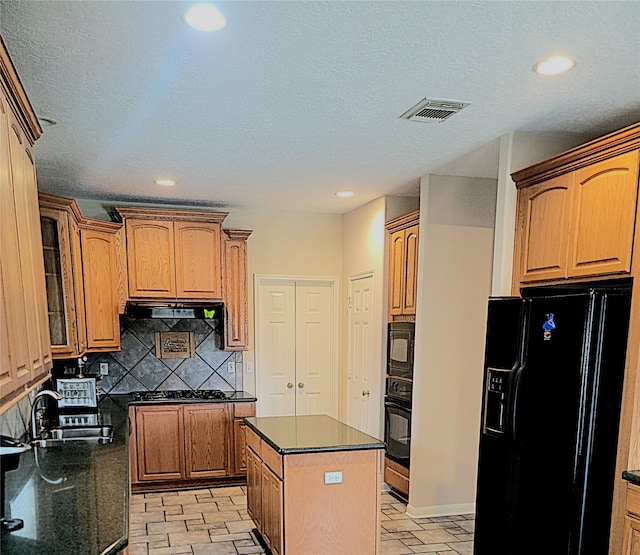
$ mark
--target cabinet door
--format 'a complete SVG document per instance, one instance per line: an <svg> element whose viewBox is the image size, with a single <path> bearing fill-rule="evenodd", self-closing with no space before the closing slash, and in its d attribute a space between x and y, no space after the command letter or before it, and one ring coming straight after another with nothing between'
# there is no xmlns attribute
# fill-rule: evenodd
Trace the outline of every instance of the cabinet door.
<svg viewBox="0 0 640 555"><path fill-rule="evenodd" d="M389 286L389 316L402 315L404 304L405 265L405 234L404 230L394 232L390 235L389 266L390 277Z"/></svg>
<svg viewBox="0 0 640 555"><path fill-rule="evenodd" d="M627 515L625 519L624 536L624 542L622 555L640 555L640 520Z"/></svg>
<svg viewBox="0 0 640 555"><path fill-rule="evenodd" d="M40 219L42 236L50 334L52 352L53 358L68 358L80 356L80 348L78 338L77 316L74 273L71 250L71 234L68 214L64 211L40 207Z"/></svg>
<svg viewBox="0 0 640 555"><path fill-rule="evenodd" d="M262 523L262 534L273 555L282 555L283 521L283 495L282 482L271 470L264 462L262 465Z"/></svg>
<svg viewBox="0 0 640 555"><path fill-rule="evenodd" d="M183 415L182 406L165 405L156 407L136 407L136 416L137 459L138 477L139 481L168 480L183 479L185 475L184 468L184 448Z"/></svg>
<svg viewBox="0 0 640 555"><path fill-rule="evenodd" d="M248 345L248 310L247 305L248 301L247 276L247 249L246 236L239 238L225 238L224 245L224 285L225 319L224 331L225 335L225 350L237 350L246 349Z"/></svg>
<svg viewBox="0 0 640 555"><path fill-rule="evenodd" d="M221 277L220 224L193 222L174 222L175 248L176 294L179 298L187 298L222 299Z"/></svg>
<svg viewBox="0 0 640 555"><path fill-rule="evenodd" d="M580 276L627 272L630 270L638 186L638 151L636 150L576 171L572 204L574 215L570 245L570 257L569 276Z"/></svg>
<svg viewBox="0 0 640 555"><path fill-rule="evenodd" d="M568 232L570 225L570 192L574 174L566 174L542 183L520 190L518 200L518 227L521 235L515 239L520 242L521 282L565 278L567 273Z"/></svg>
<svg viewBox="0 0 640 555"><path fill-rule="evenodd" d="M247 464L247 511L259 530L262 528L262 462L252 449L247 448L246 454Z"/></svg>
<svg viewBox="0 0 640 555"><path fill-rule="evenodd" d="M402 300L403 306L402 310L404 315L416 315L416 300L417 284L418 260L419 224L405 230L405 236L404 240L405 248L404 265L405 263L404 273L405 277L404 282L404 292Z"/></svg>
<svg viewBox="0 0 640 555"><path fill-rule="evenodd" d="M234 424L233 437L234 441L235 475L244 475L247 471L247 466L246 453L247 449L246 436L246 426L244 422L244 417L255 416L255 403L233 403L234 417Z"/></svg>
<svg viewBox="0 0 640 555"><path fill-rule="evenodd" d="M195 406L185 406L184 411L186 451L186 478L205 478L222 477L230 475L231 459L231 419L229 405L225 403Z"/></svg>
<svg viewBox="0 0 640 555"><path fill-rule="evenodd" d="M176 298L175 270L174 235L173 222L131 219L127 218L125 223L126 231L129 289L129 297L170 298Z"/></svg>
<svg viewBox="0 0 640 555"><path fill-rule="evenodd" d="M120 349L120 330L118 312L118 269L116 252L115 237L114 233L82 229L81 234L86 317L87 338L88 348L93 351L107 350L111 351Z"/></svg>
<svg viewBox="0 0 640 555"><path fill-rule="evenodd" d="M29 346L29 382L45 375L52 365L48 323L46 292L44 280L44 270L35 169L31 150L19 129L17 122L10 119L9 140L11 170L13 185L20 263L23 287L27 337Z"/></svg>
<svg viewBox="0 0 640 555"><path fill-rule="evenodd" d="M3 343L7 344L9 350L3 349L2 356L3 363L0 369L0 390L3 398L9 396L14 390L28 382L30 374L29 349L27 330L27 314L25 306L25 292L20 257L10 154L9 143L9 133L14 131L10 130L8 105L0 89L0 259L0 269L2 282L3 310L6 320L2 322L3 332Z"/></svg>

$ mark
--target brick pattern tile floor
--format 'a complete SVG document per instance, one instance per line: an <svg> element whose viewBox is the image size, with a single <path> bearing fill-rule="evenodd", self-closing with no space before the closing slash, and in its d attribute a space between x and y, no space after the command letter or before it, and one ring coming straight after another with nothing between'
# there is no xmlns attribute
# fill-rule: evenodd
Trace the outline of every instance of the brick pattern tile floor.
<svg viewBox="0 0 640 555"><path fill-rule="evenodd" d="M253 531L254 525L246 511L246 486L236 486L160 493L132 494L130 503L129 555L236 555L265 553ZM405 514L406 506L388 493L382 492L381 534L381 555L407 555L417 553L437 555L471 555L473 550L474 515L461 515L446 517L411 519ZM357 547L352 555L372 555L357 552Z"/></svg>

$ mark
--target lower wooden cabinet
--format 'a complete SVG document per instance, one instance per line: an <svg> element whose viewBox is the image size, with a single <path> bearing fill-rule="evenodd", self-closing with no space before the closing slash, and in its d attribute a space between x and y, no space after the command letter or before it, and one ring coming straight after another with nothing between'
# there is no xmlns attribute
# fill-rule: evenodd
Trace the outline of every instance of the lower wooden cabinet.
<svg viewBox="0 0 640 555"><path fill-rule="evenodd" d="M640 555L640 486L632 484L627 484L627 497L626 506L627 514L625 518L625 524L624 543L622 555Z"/></svg>
<svg viewBox="0 0 640 555"><path fill-rule="evenodd" d="M130 415L132 422L130 448L131 482L133 491L157 489L240 478L246 474L247 458L245 451L244 424L239 425L238 420L255 414L255 402L239 403L208 403L148 405L139 405L131 408Z"/></svg>
<svg viewBox="0 0 640 555"><path fill-rule="evenodd" d="M385 456L384 463L384 480L387 485L397 492L406 497L408 497L409 491L409 469L408 469Z"/></svg>

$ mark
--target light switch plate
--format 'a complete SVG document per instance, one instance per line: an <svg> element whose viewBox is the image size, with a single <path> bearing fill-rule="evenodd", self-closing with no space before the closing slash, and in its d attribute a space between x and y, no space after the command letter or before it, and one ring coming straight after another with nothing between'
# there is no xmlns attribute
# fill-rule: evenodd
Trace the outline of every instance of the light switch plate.
<svg viewBox="0 0 640 555"><path fill-rule="evenodd" d="M252 374L253 372L253 362L246 362L246 373L248 374Z"/></svg>
<svg viewBox="0 0 640 555"><path fill-rule="evenodd" d="M324 484L338 484L342 483L343 479L343 474L341 470L336 472L324 472Z"/></svg>
<svg viewBox="0 0 640 555"><path fill-rule="evenodd" d="M231 374L235 373L235 362L228 362L227 365L228 369L228 373Z"/></svg>
<svg viewBox="0 0 640 555"><path fill-rule="evenodd" d="M99 366L101 376L105 376L108 375L109 372L108 367L108 363L104 362L101 362Z"/></svg>

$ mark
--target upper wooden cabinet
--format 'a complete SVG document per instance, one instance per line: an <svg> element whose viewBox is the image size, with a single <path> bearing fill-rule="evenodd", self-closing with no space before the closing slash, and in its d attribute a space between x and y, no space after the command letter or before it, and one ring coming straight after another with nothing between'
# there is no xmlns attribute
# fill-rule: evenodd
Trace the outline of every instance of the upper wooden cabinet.
<svg viewBox="0 0 640 555"><path fill-rule="evenodd" d="M87 352L120 350L119 313L123 312L126 300L125 281L126 283L122 234L123 228L122 224L84 218L73 199L40 193L39 198L49 316L49 328L53 358L70 358L79 356Z"/></svg>
<svg viewBox="0 0 640 555"><path fill-rule="evenodd" d="M640 123L618 132L569 151L555 158L512 174L519 190L518 195L514 265L514 291L518 290L521 284L579 278L628 274L631 270L632 254L637 206L640 134Z"/></svg>
<svg viewBox="0 0 640 555"><path fill-rule="evenodd" d="M224 324L225 344L225 350L239 350L248 348L248 301L247 246L246 241L252 232L241 230L223 230L224 240L224 271L223 287L225 306Z"/></svg>
<svg viewBox="0 0 640 555"><path fill-rule="evenodd" d="M222 300L221 251L221 224L227 214L214 212L166 210L161 209L118 207L117 211L125 223L126 243L130 298L145 299L197 299Z"/></svg>
<svg viewBox="0 0 640 555"><path fill-rule="evenodd" d="M419 212L415 211L405 216L390 221L385 226L389 234L389 321L414 321L416 312L417 273L418 263L419 225Z"/></svg>
<svg viewBox="0 0 640 555"><path fill-rule="evenodd" d="M52 362L49 334L43 256L39 216L35 167L32 146L42 133L34 112L24 91L3 43L0 37L0 250L2 254L0 258L0 348L0 413L48 378Z"/></svg>

